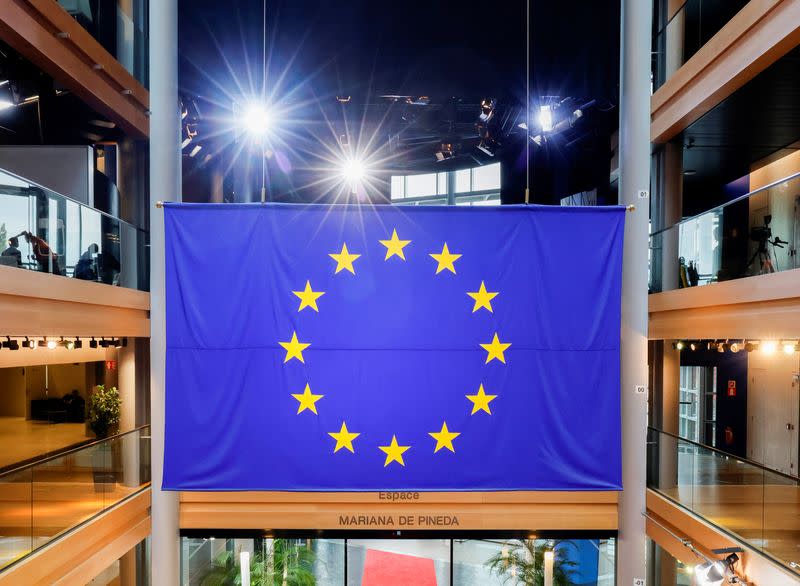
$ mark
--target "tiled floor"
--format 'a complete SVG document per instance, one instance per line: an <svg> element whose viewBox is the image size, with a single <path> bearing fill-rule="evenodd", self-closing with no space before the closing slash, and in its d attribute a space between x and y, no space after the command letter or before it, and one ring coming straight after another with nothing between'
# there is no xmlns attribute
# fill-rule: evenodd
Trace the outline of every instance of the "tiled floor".
<svg viewBox="0 0 800 586"><path fill-rule="evenodd" d="M0 417L0 469L26 460L88 440L85 423L58 423L52 424L44 422L26 420L20 417Z"/></svg>

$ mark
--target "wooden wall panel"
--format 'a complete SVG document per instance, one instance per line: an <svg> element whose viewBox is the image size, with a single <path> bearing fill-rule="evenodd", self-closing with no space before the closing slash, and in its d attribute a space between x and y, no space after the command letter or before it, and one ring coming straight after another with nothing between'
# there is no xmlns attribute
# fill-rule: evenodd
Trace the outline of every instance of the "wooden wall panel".
<svg viewBox="0 0 800 586"><path fill-rule="evenodd" d="M24 585L37 586L86 584L121 556L129 551L150 533L150 489L146 490L83 525L72 532L46 546L11 568L0 573L0 586Z"/></svg>
<svg viewBox="0 0 800 586"><path fill-rule="evenodd" d="M269 530L292 529L379 530L383 529L410 530L617 530L617 492L540 492L442 493L406 492L365 493L280 493L270 492L240 493L181 493L180 521L182 529L236 529Z"/></svg>
<svg viewBox="0 0 800 586"><path fill-rule="evenodd" d="M800 339L800 268L787 271L649 295L649 326L648 335L650 339L709 338Z"/></svg>
<svg viewBox="0 0 800 586"><path fill-rule="evenodd" d="M89 105L137 138L147 138L149 134L149 92L130 74L54 0L0 0L0 37L22 55L51 76L62 83Z"/></svg>
<svg viewBox="0 0 800 586"><path fill-rule="evenodd" d="M0 266L0 336L63 336L150 337L149 311L149 293L118 287L8 267Z"/></svg>
<svg viewBox="0 0 800 586"><path fill-rule="evenodd" d="M651 141L658 143L667 142L743 85L800 43L800 3L795 0L752 0L653 94L651 101Z"/></svg>

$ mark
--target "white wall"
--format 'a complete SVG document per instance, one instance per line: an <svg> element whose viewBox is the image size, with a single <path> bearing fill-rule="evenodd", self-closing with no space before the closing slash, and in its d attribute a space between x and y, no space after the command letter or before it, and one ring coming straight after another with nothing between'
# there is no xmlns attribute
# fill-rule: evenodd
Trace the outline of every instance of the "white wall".
<svg viewBox="0 0 800 586"><path fill-rule="evenodd" d="M23 178L90 206L94 204L94 152L89 146L1 146L0 151L0 169L4 169Z"/></svg>
<svg viewBox="0 0 800 586"><path fill-rule="evenodd" d="M748 354L748 397L747 406L748 416L747 457L770 467L791 474L798 475L798 419L800 412L800 391L798 383L798 371L800 371L800 355L796 353L787 356L780 347L775 354L769 356L758 350Z"/></svg>

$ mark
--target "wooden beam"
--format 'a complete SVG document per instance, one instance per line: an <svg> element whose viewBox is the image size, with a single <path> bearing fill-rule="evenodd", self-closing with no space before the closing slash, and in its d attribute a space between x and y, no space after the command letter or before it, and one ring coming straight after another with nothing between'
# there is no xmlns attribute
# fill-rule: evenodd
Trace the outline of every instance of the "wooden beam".
<svg viewBox="0 0 800 586"><path fill-rule="evenodd" d="M0 266L0 314L4 316L0 330L0 336L63 336L150 337L149 313L150 293L16 268Z"/></svg>
<svg viewBox="0 0 800 586"><path fill-rule="evenodd" d="M751 277L658 293L649 296L649 324L648 335L650 339L709 338L796 339L800 330L800 290L797 285L800 280L800 268L772 274Z"/></svg>
<svg viewBox="0 0 800 586"><path fill-rule="evenodd" d="M119 125L123 130L137 138L147 138L149 134L149 92L54 0L0 0L0 37L28 60L63 84L90 106Z"/></svg>
<svg viewBox="0 0 800 586"><path fill-rule="evenodd" d="M576 530L617 530L617 494L613 492L517 492L435 493L413 492L359 493L311 493L239 492L217 493L181 493L180 519L181 527L187 529L233 529L270 530L292 529L403 530Z"/></svg>
<svg viewBox="0 0 800 586"><path fill-rule="evenodd" d="M795 0L752 0L653 94L651 101L651 141L658 143L667 142L800 43L800 3Z"/></svg>
<svg viewBox="0 0 800 586"><path fill-rule="evenodd" d="M0 586L25 585L53 585L86 584L150 534L150 488L118 505L37 551L10 568L0 573Z"/></svg>

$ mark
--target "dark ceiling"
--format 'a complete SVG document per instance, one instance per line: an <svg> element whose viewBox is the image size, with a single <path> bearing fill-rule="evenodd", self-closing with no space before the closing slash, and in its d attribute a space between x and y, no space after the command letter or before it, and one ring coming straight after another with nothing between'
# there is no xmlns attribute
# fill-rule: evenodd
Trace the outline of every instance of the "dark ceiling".
<svg viewBox="0 0 800 586"><path fill-rule="evenodd" d="M694 200L715 204L724 201L726 184L748 174L753 166L763 160L787 149L797 148L796 142L800 139L800 47L793 50L718 105L688 128L679 139L684 144L684 192L687 205Z"/></svg>
<svg viewBox="0 0 800 586"><path fill-rule="evenodd" d="M286 154L295 177L286 177L286 190L294 190L302 167L316 156L318 137L329 133L355 143L354 136L374 136L377 146L397 142L390 163L403 172L426 171L434 163L435 146L453 139L463 142L463 159L450 162L461 167L495 161L475 150L480 99L493 97L507 128L515 129L526 103L527 34L530 29L531 101L538 103L542 96L573 97L579 104L594 99L604 115L580 120L582 136L550 144L537 163L547 168L535 174L541 192L551 198L591 188L598 170L608 176L609 135L617 123L619 0L595 1L572 9L558 3L530 0L530 27L526 26L526 0L495 2L429 0L423 4L361 0L268 0L267 5L268 93L291 111L281 123L290 131L292 143ZM205 134L220 137L217 121L231 116L233 101L259 93L262 81L262 2L258 0L226 4L210 0L181 0L179 47L181 56L180 85L183 94L196 100L205 123ZM521 133L515 144L507 140L499 157L518 175L525 139ZM380 98L383 94L429 98L428 104L411 107ZM503 179L521 196L519 175ZM337 103L336 96L351 98L345 106ZM270 180L278 184L282 179L276 171Z"/></svg>

